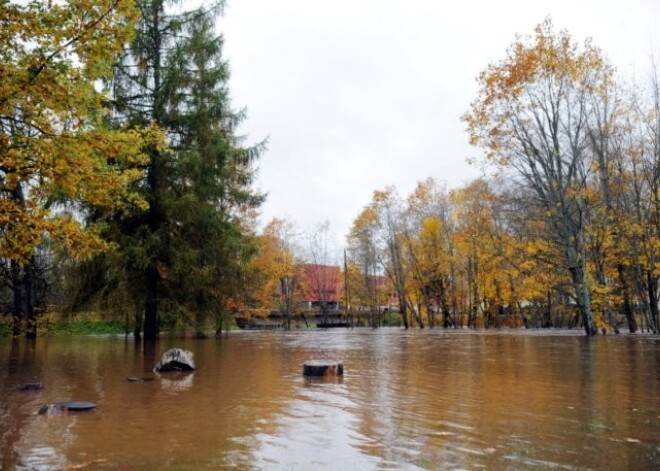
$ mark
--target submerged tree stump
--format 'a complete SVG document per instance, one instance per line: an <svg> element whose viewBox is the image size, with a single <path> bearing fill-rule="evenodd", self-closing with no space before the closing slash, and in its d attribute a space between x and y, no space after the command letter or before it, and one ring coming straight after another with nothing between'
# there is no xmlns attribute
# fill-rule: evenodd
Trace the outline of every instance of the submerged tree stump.
<svg viewBox="0 0 660 471"><path fill-rule="evenodd" d="M343 363L338 361L328 360L309 360L303 364L303 376L320 377L324 377L339 376L343 375Z"/></svg>
<svg viewBox="0 0 660 471"><path fill-rule="evenodd" d="M153 369L154 372L172 372L191 371L195 370L194 356L192 352L178 348L172 348L164 353L161 358L161 360Z"/></svg>

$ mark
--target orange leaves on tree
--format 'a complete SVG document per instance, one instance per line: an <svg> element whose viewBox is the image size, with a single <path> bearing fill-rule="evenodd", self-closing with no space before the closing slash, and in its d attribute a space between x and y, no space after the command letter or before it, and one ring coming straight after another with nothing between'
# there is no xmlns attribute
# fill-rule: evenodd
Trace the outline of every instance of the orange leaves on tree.
<svg viewBox="0 0 660 471"><path fill-rule="evenodd" d="M279 306L281 295L281 279L296 279L298 284L301 277L301 265L297 257L295 243L296 234L292 223L279 219L273 219L265 226L261 235L257 237L257 254L251 259L248 271L251 278L251 287L252 307L265 314Z"/></svg>
<svg viewBox="0 0 660 471"><path fill-rule="evenodd" d="M142 151L144 144L163 142L162 134L156 129L133 131L110 130L105 124L107 98L97 88L98 81L110 77L111 65L131 35L137 12L133 1L126 0L78 0L74 2L20 2L3 4L0 14L0 56L4 59L0 73L0 119L2 126L0 137L0 202L2 209L0 220L0 256L24 262L29 259L36 246L46 238L76 257L84 257L108 247L100 238L98 228L85 226L71 209L82 204L99 207L120 208L127 205L145 208L147 203L129 189L129 185L143 175L138 167L146 161Z"/></svg>
<svg viewBox="0 0 660 471"><path fill-rule="evenodd" d="M516 121L526 119L525 107L534 106L540 92L533 87L539 86L551 90L550 100L561 100L571 87L580 87L604 96L612 82L613 70L605 61L601 52L588 38L580 48L565 29L556 33L549 17L536 27L533 36L517 37L502 61L489 65L478 77L479 90L477 99L471 103L470 111L461 117L467 126L470 144L485 148L489 162L499 165L509 165L515 127Z"/></svg>

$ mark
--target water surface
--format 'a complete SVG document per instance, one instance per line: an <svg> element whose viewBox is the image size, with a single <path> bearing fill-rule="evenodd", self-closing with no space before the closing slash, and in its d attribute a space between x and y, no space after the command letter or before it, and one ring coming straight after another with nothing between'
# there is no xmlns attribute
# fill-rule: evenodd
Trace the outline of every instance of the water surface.
<svg viewBox="0 0 660 471"><path fill-rule="evenodd" d="M497 332L373 330L368 329L291 332L238 332L220 339L194 340L163 339L151 350L124 338L74 338L40 339L35 343L0 341L0 469L94 469L123 470L270 469L300 470L537 469L660 469L660 340L645 336L584 338L580 332L504 331ZM149 376L161 353L174 345L194 351L198 371L181 379L163 375L150 382L130 383L126 377ZM323 357L344 361L345 378L332 382L309 382L301 376L303 361ZM93 401L99 406L91 412L50 416L36 415L41 404L63 400ZM40 392L17 392L18 383L43 381L47 388Z"/></svg>

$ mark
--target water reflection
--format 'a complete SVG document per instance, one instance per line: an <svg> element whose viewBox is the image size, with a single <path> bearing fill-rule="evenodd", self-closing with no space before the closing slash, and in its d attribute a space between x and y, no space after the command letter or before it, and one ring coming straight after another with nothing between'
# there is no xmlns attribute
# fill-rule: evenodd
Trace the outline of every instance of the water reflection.
<svg viewBox="0 0 660 471"><path fill-rule="evenodd" d="M60 469L93 462L96 469L215 469L231 466L241 469L477 469L528 468L657 469L660 465L660 350L651 338L638 336L586 339L581 336L522 332L452 332L353 329L347 331L235 333L219 340L202 341L165 339L149 346L112 338L76 339L39 339L35 345L19 341L0 342L0 361L7 366L0 370L0 463L3 469ZM162 353L174 345L194 351L197 372L180 377L161 375L154 381L130 383L125 378L148 373ZM311 381L302 377L302 363L319 356L344 362L345 375L333 381ZM88 400L99 404L95 412L51 417L36 416L39 405L60 400ZM46 390L22 394L14 389L18 383L44 381Z"/></svg>
<svg viewBox="0 0 660 471"><path fill-rule="evenodd" d="M303 376L304 386L310 387L321 386L325 384L344 384L344 379L343 375L341 376L315 377L311 376Z"/></svg>
<svg viewBox="0 0 660 471"><path fill-rule="evenodd" d="M340 382L310 382L302 380L285 409L273 419L276 428L267 433L263 431L250 438L252 449L249 462L258 469L372 469L378 461L355 451L355 443L367 443L371 440L359 433L356 426L357 421L354 412L358 406L349 399L349 389Z"/></svg>
<svg viewBox="0 0 660 471"><path fill-rule="evenodd" d="M194 377L194 373L190 372L182 372L178 373L171 373L159 375L162 389L175 394L181 392L189 390L193 387L194 383L193 381Z"/></svg>
<svg viewBox="0 0 660 471"><path fill-rule="evenodd" d="M45 417L41 420L31 421L30 426L25 429L20 439L15 446L15 451L19 458L15 469L28 471L63 469L67 468L67 450L75 437L74 429L76 419L72 417L56 416L58 417Z"/></svg>

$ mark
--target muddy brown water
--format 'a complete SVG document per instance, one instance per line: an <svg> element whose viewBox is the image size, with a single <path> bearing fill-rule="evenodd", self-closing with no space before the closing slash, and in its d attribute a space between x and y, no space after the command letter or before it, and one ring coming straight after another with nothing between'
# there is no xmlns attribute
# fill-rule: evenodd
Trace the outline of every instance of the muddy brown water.
<svg viewBox="0 0 660 471"><path fill-rule="evenodd" d="M162 339L152 350L117 337L39 339L35 342L0 340L0 465L3 470L99 469L126 470L271 469L275 470L612 469L631 470L660 469L660 339L641 335L585 339L580 332L508 331L495 332L373 330L368 329L291 332L237 332L219 339L194 340ZM148 382L129 382L126 377L148 377L160 354L174 345L194 351L198 369L193 374L179 377L164 375ZM342 360L346 371L343 379L328 382L308 381L302 377L302 364L311 358ZM96 409L79 413L40 415L36 412L45 403L67 400L96 402ZM19 392L18 384L43 381L45 390Z"/></svg>

